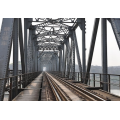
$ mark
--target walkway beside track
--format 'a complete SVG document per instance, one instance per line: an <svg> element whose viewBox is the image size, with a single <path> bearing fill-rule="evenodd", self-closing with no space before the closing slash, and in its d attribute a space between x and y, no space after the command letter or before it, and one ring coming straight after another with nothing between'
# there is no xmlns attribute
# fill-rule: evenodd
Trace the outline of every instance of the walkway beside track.
<svg viewBox="0 0 120 120"><path fill-rule="evenodd" d="M32 82L26 87L24 91L20 92L12 101L38 101L39 100L39 96L41 87L42 79L42 72L37 78L36 77L34 81L33 79L33 82Z"/></svg>

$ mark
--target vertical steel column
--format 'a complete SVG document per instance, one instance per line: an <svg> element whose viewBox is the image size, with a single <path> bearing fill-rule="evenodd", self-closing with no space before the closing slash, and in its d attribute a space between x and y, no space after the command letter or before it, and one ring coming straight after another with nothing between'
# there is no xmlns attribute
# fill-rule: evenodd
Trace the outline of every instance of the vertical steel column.
<svg viewBox="0 0 120 120"><path fill-rule="evenodd" d="M55 57L53 57L53 66L55 72Z"/></svg>
<svg viewBox="0 0 120 120"><path fill-rule="evenodd" d="M64 71L63 69L64 73L64 78L66 74L66 66L67 54L67 45L65 41L65 47L66 45L65 49L66 47L65 51L65 55L64 64Z"/></svg>
<svg viewBox="0 0 120 120"><path fill-rule="evenodd" d="M28 23L27 18L24 18L24 51L25 55L24 53L25 63L25 71L27 74L27 21Z"/></svg>
<svg viewBox="0 0 120 120"><path fill-rule="evenodd" d="M27 70L28 72L32 72L32 47L33 49L32 44L33 46L32 41L32 31L33 30L29 29L29 37L27 50L28 54L27 55Z"/></svg>
<svg viewBox="0 0 120 120"><path fill-rule="evenodd" d="M72 31L72 36L71 36L73 44L72 45L72 70L73 74L72 75L72 79L75 80L75 40L73 38L73 33Z"/></svg>
<svg viewBox="0 0 120 120"><path fill-rule="evenodd" d="M33 38L33 72L36 72L36 62L35 64L36 60L36 53L35 44L35 40Z"/></svg>
<svg viewBox="0 0 120 120"><path fill-rule="evenodd" d="M38 65L38 70L41 71L40 65L41 66L40 62L40 58L38 58L38 63L39 67Z"/></svg>
<svg viewBox="0 0 120 120"><path fill-rule="evenodd" d="M59 55L57 58L57 71L59 71Z"/></svg>
<svg viewBox="0 0 120 120"><path fill-rule="evenodd" d="M24 56L24 52L23 43L23 39L22 26L21 18L19 18L19 39L20 49L21 59L22 73L23 75L25 72L25 64L24 59L25 61Z"/></svg>
<svg viewBox="0 0 120 120"><path fill-rule="evenodd" d="M39 51L37 50L37 71L39 71L39 67L38 66L39 66L39 62L38 58L39 60L38 55ZM35 48L37 49L37 47Z"/></svg>
<svg viewBox="0 0 120 120"><path fill-rule="evenodd" d="M59 73L61 70L61 48L59 51Z"/></svg>
<svg viewBox="0 0 120 120"><path fill-rule="evenodd" d="M39 64L39 68L38 66L40 72L41 70L41 59L39 58L38 60Z"/></svg>
<svg viewBox="0 0 120 120"><path fill-rule="evenodd" d="M10 53L11 53L12 39L13 28L14 22L14 18L3 18L1 30L0 37L0 78L5 78L8 70L9 65ZM0 80L0 101L2 101L4 97L5 86L6 84L6 80Z"/></svg>
<svg viewBox="0 0 120 120"><path fill-rule="evenodd" d="M82 30L82 66L83 70L82 68L83 72L83 75L82 75L84 83L85 81L86 67L86 54L85 41L85 18L82 18L81 21L82 25L81 23L81 27L79 23L79 26Z"/></svg>
<svg viewBox="0 0 120 120"><path fill-rule="evenodd" d="M56 71L58 71L57 68L57 55L56 58Z"/></svg>
<svg viewBox="0 0 120 120"><path fill-rule="evenodd" d="M66 76L69 77L68 75L69 73L68 74L69 70L69 62L70 56L69 58L70 50L69 39L67 41L67 72Z"/></svg>
<svg viewBox="0 0 120 120"><path fill-rule="evenodd" d="M39 54L38 49L36 55L37 53L37 71L39 71L38 65L39 66L38 54L38 52ZM37 49L37 47L35 48Z"/></svg>
<svg viewBox="0 0 120 120"><path fill-rule="evenodd" d="M36 71L35 70L35 64L34 66L35 60L35 50L34 41L33 37L35 29L34 31L32 28L31 41L31 47L32 51L31 52L31 58L32 62L31 60L32 72Z"/></svg>
<svg viewBox="0 0 120 120"><path fill-rule="evenodd" d="M101 35L102 41L101 39L102 45L102 72L103 74L107 74L108 70L107 72L107 19L106 18L102 18L101 23L102 27L101 25L101 31L102 35L101 33L102 37ZM103 90L108 91L108 84L107 83L103 83ZM102 78L103 76L102 80L103 78L103 82L108 82L107 77L107 75L103 75Z"/></svg>
<svg viewBox="0 0 120 120"><path fill-rule="evenodd" d="M54 67L55 65L54 69L56 72L56 56L54 54Z"/></svg>
<svg viewBox="0 0 120 120"><path fill-rule="evenodd" d="M62 61L62 71L61 69L62 73L62 78L64 75L64 45L63 43L63 48Z"/></svg>
<svg viewBox="0 0 120 120"><path fill-rule="evenodd" d="M60 50L60 70L62 73L62 47Z"/></svg>
<svg viewBox="0 0 120 120"><path fill-rule="evenodd" d="M36 40L35 43L35 71L37 72L38 71L37 68L37 51Z"/></svg>
<svg viewBox="0 0 120 120"><path fill-rule="evenodd" d="M54 61L53 56L51 60L52 60L52 71L54 71Z"/></svg>
<svg viewBox="0 0 120 120"><path fill-rule="evenodd" d="M35 41L32 37L32 72L35 72Z"/></svg>
<svg viewBox="0 0 120 120"><path fill-rule="evenodd" d="M83 78L85 78L86 70L86 54L85 41L85 18L83 18L82 21L82 57L83 71ZM85 83L85 80L84 81Z"/></svg>
<svg viewBox="0 0 120 120"><path fill-rule="evenodd" d="M14 26L13 37L13 76L19 75L18 74L18 18L15 18L14 22ZM16 78L16 76L13 80L13 86L14 88L12 92L12 98L14 98L17 94L18 90L16 89L18 88L17 83L18 82Z"/></svg>

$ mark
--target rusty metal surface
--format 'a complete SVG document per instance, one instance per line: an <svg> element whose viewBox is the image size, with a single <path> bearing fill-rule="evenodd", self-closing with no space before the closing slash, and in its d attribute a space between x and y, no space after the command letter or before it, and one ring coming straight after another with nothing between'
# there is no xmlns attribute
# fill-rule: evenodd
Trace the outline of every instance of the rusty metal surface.
<svg viewBox="0 0 120 120"><path fill-rule="evenodd" d="M38 101L39 99L40 88L42 79L42 74L40 74L37 78L26 87L26 90L23 91L18 94L13 100L14 101Z"/></svg>

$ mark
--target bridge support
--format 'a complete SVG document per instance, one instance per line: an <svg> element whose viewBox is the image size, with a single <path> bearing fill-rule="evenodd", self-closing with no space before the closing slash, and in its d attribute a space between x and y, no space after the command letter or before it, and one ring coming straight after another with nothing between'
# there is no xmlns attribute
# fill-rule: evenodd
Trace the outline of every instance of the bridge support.
<svg viewBox="0 0 120 120"><path fill-rule="evenodd" d="M5 78L6 76L9 64L10 55L12 42L13 24L14 26L14 18L4 18L2 24L0 36L0 78ZM1 80L0 81L0 101L2 101L4 97L4 93L5 89L6 81L5 79Z"/></svg>
<svg viewBox="0 0 120 120"><path fill-rule="evenodd" d="M101 43L102 41L102 69L103 77L102 75L103 85L103 90L108 91L108 85L107 81L108 82L106 73L107 74L108 73L107 68L107 19L106 18L102 18L101 23L102 24L101 29L101 31L102 35L101 33L102 37L101 36L102 40Z"/></svg>
<svg viewBox="0 0 120 120"><path fill-rule="evenodd" d="M27 74L27 18L24 18L24 51L25 55L24 53L25 63L25 71Z"/></svg>
<svg viewBox="0 0 120 120"><path fill-rule="evenodd" d="M23 43L23 39L22 26L22 22L20 17L19 20L19 40L20 48L21 62L22 70L22 74L25 74L25 67L24 56L24 52Z"/></svg>
<svg viewBox="0 0 120 120"><path fill-rule="evenodd" d="M14 20L14 24L13 37L13 76L16 76L18 75L18 18L15 18ZM17 88L17 81L18 83L17 77L15 77L13 80L13 88L14 86L12 94L12 99L16 96L18 91Z"/></svg>
<svg viewBox="0 0 120 120"><path fill-rule="evenodd" d="M64 51L65 53L64 49L65 51L64 45L63 43L62 50L63 48L62 60L62 77L64 77L64 67L65 63L64 62L65 56Z"/></svg>
<svg viewBox="0 0 120 120"><path fill-rule="evenodd" d="M68 73L69 75L68 71L69 73L69 58L70 60L69 56L70 48L69 41L69 37L66 42L66 46L67 44L66 48L67 52L66 51L67 55L67 64L66 62L67 66L67 70L66 77L69 77Z"/></svg>
<svg viewBox="0 0 120 120"><path fill-rule="evenodd" d="M72 75L72 79L75 80L75 41L73 37L73 33L72 31L72 36L71 36L73 44L72 45L72 50L73 48L72 53L72 73L73 71Z"/></svg>
<svg viewBox="0 0 120 120"><path fill-rule="evenodd" d="M65 51L64 55L65 53L64 63L63 69L64 68L63 70L64 72L64 77L66 77L66 66L67 54L67 50L66 39L65 42L64 51L65 49L64 53Z"/></svg>
<svg viewBox="0 0 120 120"><path fill-rule="evenodd" d="M85 80L86 68L86 54L85 41L85 18L82 18L82 64L83 68L82 66L83 70L83 76L82 76L85 84Z"/></svg>

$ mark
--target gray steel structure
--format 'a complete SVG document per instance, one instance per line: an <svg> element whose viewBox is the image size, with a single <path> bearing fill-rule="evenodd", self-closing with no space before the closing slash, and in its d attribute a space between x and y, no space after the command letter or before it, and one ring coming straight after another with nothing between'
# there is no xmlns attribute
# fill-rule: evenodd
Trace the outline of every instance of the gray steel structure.
<svg viewBox="0 0 120 120"><path fill-rule="evenodd" d="M72 72L71 77L73 79L75 79L75 49L81 78L81 82L88 84L87 83L92 61L92 60L97 33L100 18L96 18L94 24L89 53L87 67L86 64L86 44L85 46L86 40L86 27L85 29L86 23L85 18L59 18L55 19L49 18L35 18L35 20L32 18L24 18L24 37L23 35L22 26L22 22L21 18L4 18L2 24L0 36L0 78L5 78L7 75L9 64L11 50L12 42L13 44L13 75L18 75L18 49L20 49L21 61L22 70L22 74L40 71L43 71L43 67L46 67L47 72L48 71L57 71L62 72L62 77L68 77L70 76L70 72ZM102 73L104 74L102 77L103 82L107 82L107 75L106 77L107 71L107 21L109 21L110 22L114 32L119 49L120 49L120 19L118 18L103 18L101 19L101 23L102 29L101 27L102 57ZM75 30L76 32L77 27L79 27L82 33L82 39L81 37L82 45L82 62L81 59L78 44L76 33ZM6 81L4 80L0 80L0 100L3 100L4 96L5 86ZM103 89L107 91L108 91L108 88L106 83L103 84ZM13 96L14 98L17 94L17 89L13 89ZM20 48L18 48L18 40L19 42ZM14 79L14 84L16 84L16 79Z"/></svg>

